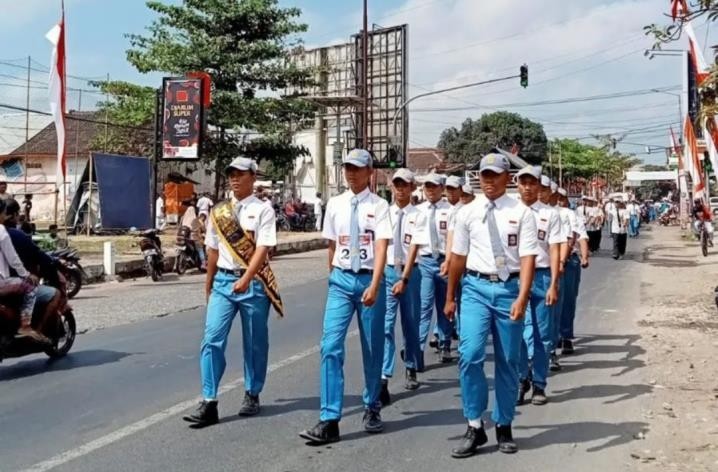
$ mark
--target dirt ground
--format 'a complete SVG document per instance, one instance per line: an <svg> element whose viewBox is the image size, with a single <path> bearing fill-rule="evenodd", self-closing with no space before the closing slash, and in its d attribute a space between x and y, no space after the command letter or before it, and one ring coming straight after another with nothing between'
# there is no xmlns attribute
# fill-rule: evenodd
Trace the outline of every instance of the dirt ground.
<svg viewBox="0 0 718 472"><path fill-rule="evenodd" d="M638 344L644 349L646 384L651 386L651 395L647 399L642 413L649 426L648 430L638 434L635 450L631 455L637 465L634 470L703 471L718 471L718 310L713 289L718 285L718 247L711 249L708 257L702 257L698 244L676 227L651 226L640 235L644 242L640 278L642 311L638 317L641 334Z"/></svg>

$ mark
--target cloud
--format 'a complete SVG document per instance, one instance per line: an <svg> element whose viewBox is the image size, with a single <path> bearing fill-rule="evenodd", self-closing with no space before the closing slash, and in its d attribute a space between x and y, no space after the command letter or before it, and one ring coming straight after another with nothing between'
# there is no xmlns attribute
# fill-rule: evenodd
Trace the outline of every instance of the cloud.
<svg viewBox="0 0 718 472"><path fill-rule="evenodd" d="M480 106L502 109L503 104L534 102L548 99L592 95L681 84L679 58L661 58L650 61L642 54L653 42L643 34L643 26L652 23L666 23L661 4L653 0L583 0L579 2L557 2L553 0L503 0L499 2L479 2L475 0L453 0L443 1L409 0L398 7L391 19L392 24L409 23L410 96L423 92L481 80L517 74L519 66L525 62L530 68L529 88L520 88L518 79L418 100L411 106L410 145L435 145L442 130L452 124L458 126L467 117L477 118L489 109L425 112L429 108L448 108ZM652 94L615 100L535 107L509 108L544 124L549 136L585 136L591 133L646 127L640 123L668 123L678 118L676 99L664 95ZM636 135L630 142L667 140L654 131ZM627 148L626 151L642 152L642 148ZM610 109L625 110L610 113Z"/></svg>

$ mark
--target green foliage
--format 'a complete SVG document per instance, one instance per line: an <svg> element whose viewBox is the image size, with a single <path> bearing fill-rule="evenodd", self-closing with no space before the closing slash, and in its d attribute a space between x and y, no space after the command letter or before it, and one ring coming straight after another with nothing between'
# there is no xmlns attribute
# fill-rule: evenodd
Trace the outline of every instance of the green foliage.
<svg viewBox="0 0 718 472"><path fill-rule="evenodd" d="M553 170L553 176L558 174L560 161L563 179L567 180L582 179L590 179L597 176L606 179L608 183L617 186L622 182L625 171L640 163L640 160L609 149L605 146L593 146L571 139L554 139L551 143L551 158L549 163L544 163L544 168Z"/></svg>
<svg viewBox="0 0 718 472"><path fill-rule="evenodd" d="M452 127L443 131L437 146L445 152L449 161L454 162L473 163L496 146L509 150L515 145L519 147L519 153L524 159L533 164L539 164L544 161L547 154L547 139L542 125L514 113L500 111L495 113L485 114L476 120L468 118L463 122L460 129Z"/></svg>
<svg viewBox="0 0 718 472"><path fill-rule="evenodd" d="M278 91L307 84L310 79L308 72L299 69L288 60L289 50L302 44L297 35L306 31L308 26L295 22L301 12L296 8L281 8L276 0L186 0L180 4L171 5L158 1L148 1L146 6L159 15L148 28L148 35L128 35L132 47L127 52L128 61L142 73L161 72L171 75L182 75L190 71L204 71L213 78L212 105L207 114L207 122L214 131L209 133L205 145L205 155L219 170L241 150L254 150L254 156L261 160L269 160L277 167L286 169L291 166L293 159L307 151L292 145L291 139L294 132L310 123L314 115L314 106L296 97L280 97ZM259 133L264 142L271 142L272 146L249 145L251 141L223 130L251 131Z"/></svg>

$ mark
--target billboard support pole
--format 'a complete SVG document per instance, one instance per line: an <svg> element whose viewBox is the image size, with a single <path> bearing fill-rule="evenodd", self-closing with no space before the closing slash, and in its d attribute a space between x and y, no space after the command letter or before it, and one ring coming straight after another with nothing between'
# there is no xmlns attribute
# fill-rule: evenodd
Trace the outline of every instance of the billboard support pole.
<svg viewBox="0 0 718 472"><path fill-rule="evenodd" d="M154 129L152 174L151 189L151 200L150 204L151 210L151 220L153 227L156 226L157 216L156 211L157 211L155 203L157 199L158 189L158 166L160 155L160 127L161 125L160 114L162 110L162 89L156 89L155 104Z"/></svg>

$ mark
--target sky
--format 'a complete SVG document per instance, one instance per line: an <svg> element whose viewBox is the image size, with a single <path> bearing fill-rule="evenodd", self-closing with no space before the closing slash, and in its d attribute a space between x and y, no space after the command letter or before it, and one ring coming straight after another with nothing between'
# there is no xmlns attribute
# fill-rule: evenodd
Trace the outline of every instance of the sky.
<svg viewBox="0 0 718 472"><path fill-rule="evenodd" d="M409 97L430 90L516 74L521 63L528 63L530 72L529 88L520 88L518 79L417 100L410 107L410 147L434 147L442 130L494 110L508 110L542 123L548 137L571 137L593 144L592 133L627 133L618 149L655 164L664 161L664 153L645 154L645 145L667 146L667 127L678 128L678 95L682 82L680 57L645 58L644 52L653 42L643 34L643 26L652 23L667 23L668 0L504 0L493 2L470 0L369 0L369 22L383 26L409 24ZM69 80L68 109L89 109L100 97L88 87L87 80L108 77L149 85L160 85L161 74L141 75L126 62L127 33L141 33L154 17L143 0L66 0L66 13ZM51 48L44 35L59 18L59 0L0 0L0 45L0 103L24 106L26 98L24 84L28 56L32 57L31 107L47 110L47 67L50 61ZM302 8L302 20L310 26L303 38L308 47L344 42L361 28L361 0L280 0L282 5ZM666 93L629 94L618 99L555 104L536 103L556 100L652 89L677 86ZM718 34L700 20L696 25L697 37L708 53ZM683 40L674 47L686 47ZM81 103L79 89L84 89Z"/></svg>

